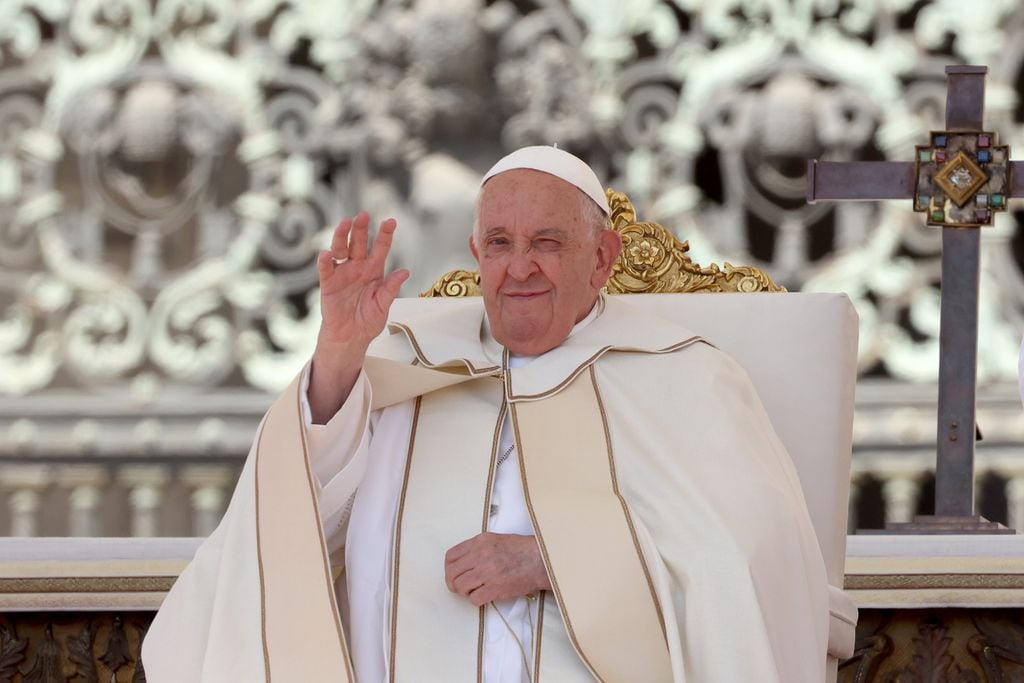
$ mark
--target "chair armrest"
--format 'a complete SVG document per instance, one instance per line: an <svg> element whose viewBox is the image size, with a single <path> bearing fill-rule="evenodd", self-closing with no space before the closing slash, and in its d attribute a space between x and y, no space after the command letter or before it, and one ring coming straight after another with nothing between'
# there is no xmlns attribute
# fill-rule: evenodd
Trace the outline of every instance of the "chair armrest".
<svg viewBox="0 0 1024 683"><path fill-rule="evenodd" d="M839 588L829 585L829 627L828 654L841 660L846 659L853 655L855 642L855 634L858 615L858 610L852 600L845 592Z"/></svg>

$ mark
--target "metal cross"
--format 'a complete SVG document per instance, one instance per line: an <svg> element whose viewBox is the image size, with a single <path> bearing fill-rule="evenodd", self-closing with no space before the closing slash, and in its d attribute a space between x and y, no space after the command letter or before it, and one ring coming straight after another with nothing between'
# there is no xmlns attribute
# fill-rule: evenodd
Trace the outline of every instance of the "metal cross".
<svg viewBox="0 0 1024 683"><path fill-rule="evenodd" d="M918 146L914 162L845 162L809 160L807 199L810 203L821 200L913 199L915 211L925 211L928 224L942 227L942 271L935 516L919 516L909 523L887 525L886 532L921 533L1014 533L1009 529L974 514L974 475L976 370L981 226L991 225L994 212L1005 210L1009 197L1024 197L1024 162L1010 162L1008 147L997 145L997 134L983 130L984 92L987 67L979 66L947 66L946 130L931 132L929 146Z"/></svg>

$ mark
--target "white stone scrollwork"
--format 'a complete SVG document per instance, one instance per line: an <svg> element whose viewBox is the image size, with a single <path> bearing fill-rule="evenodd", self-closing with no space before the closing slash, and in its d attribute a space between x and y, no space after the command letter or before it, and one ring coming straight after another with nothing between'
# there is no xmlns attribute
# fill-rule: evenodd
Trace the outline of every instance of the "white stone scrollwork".
<svg viewBox="0 0 1024 683"><path fill-rule="evenodd" d="M943 127L946 63L987 63L986 121L1013 150L1024 151L1024 113L1017 88L1024 70L1024 7L1018 2L777 2L773 0L600 0L321 0L10 0L0 3L0 417L0 451L23 460L51 455L240 458L270 395L287 384L309 356L320 320L315 259L340 217L362 209L400 221L391 263L414 273L403 294L416 294L447 269L473 267L465 246L479 175L503 152L520 145L556 143L584 157L611 186L629 193L643 217L668 225L690 243L695 261L756 264L792 290L847 292L860 317L857 460L879 478L911 461L920 473L934 458L934 383L937 375L940 237L904 202L805 205L806 158L908 160L929 131ZM1024 244L1013 205L983 236L978 380L996 390L979 398L979 420L994 446L1024 443L1018 414L1010 416L998 387L1016 380L1016 352L1024 326ZM214 489L196 485L196 526L206 529L220 503ZM889 481L895 517L913 515L913 487ZM135 496L138 511L159 505L159 486L139 483ZM23 530L31 527L32 492L18 497ZM86 484L69 488L83 511L94 497ZM61 408L17 407L20 400L52 397ZM139 512L139 529L159 532L152 517ZM221 405L199 409L198 397L217 397Z"/></svg>

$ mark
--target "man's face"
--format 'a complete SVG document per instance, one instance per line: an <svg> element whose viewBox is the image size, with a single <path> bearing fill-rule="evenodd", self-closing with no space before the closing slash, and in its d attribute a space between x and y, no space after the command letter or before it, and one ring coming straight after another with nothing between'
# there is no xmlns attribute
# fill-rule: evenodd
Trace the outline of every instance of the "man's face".
<svg viewBox="0 0 1024 683"><path fill-rule="evenodd" d="M597 230L585 221L582 202L591 200L574 186L550 174L527 169L517 169L494 176L484 186L479 209L477 233L470 239L470 248L479 265L484 302L494 338L513 353L524 355L539 355L561 344L576 323L589 313L601 288L606 282L622 247L618 234L610 230Z"/></svg>

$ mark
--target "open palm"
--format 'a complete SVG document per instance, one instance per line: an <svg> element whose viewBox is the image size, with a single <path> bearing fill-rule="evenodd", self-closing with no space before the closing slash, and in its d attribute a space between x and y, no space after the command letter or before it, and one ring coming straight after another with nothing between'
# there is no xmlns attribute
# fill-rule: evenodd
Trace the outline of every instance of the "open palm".
<svg viewBox="0 0 1024 683"><path fill-rule="evenodd" d="M319 340L325 344L365 349L384 328L390 308L409 272L403 269L385 275L385 265L397 225L393 218L382 222L371 248L369 244L369 215L362 211L354 219L344 218L334 232L330 251L321 252L317 262L321 292L321 306L322 322Z"/></svg>

